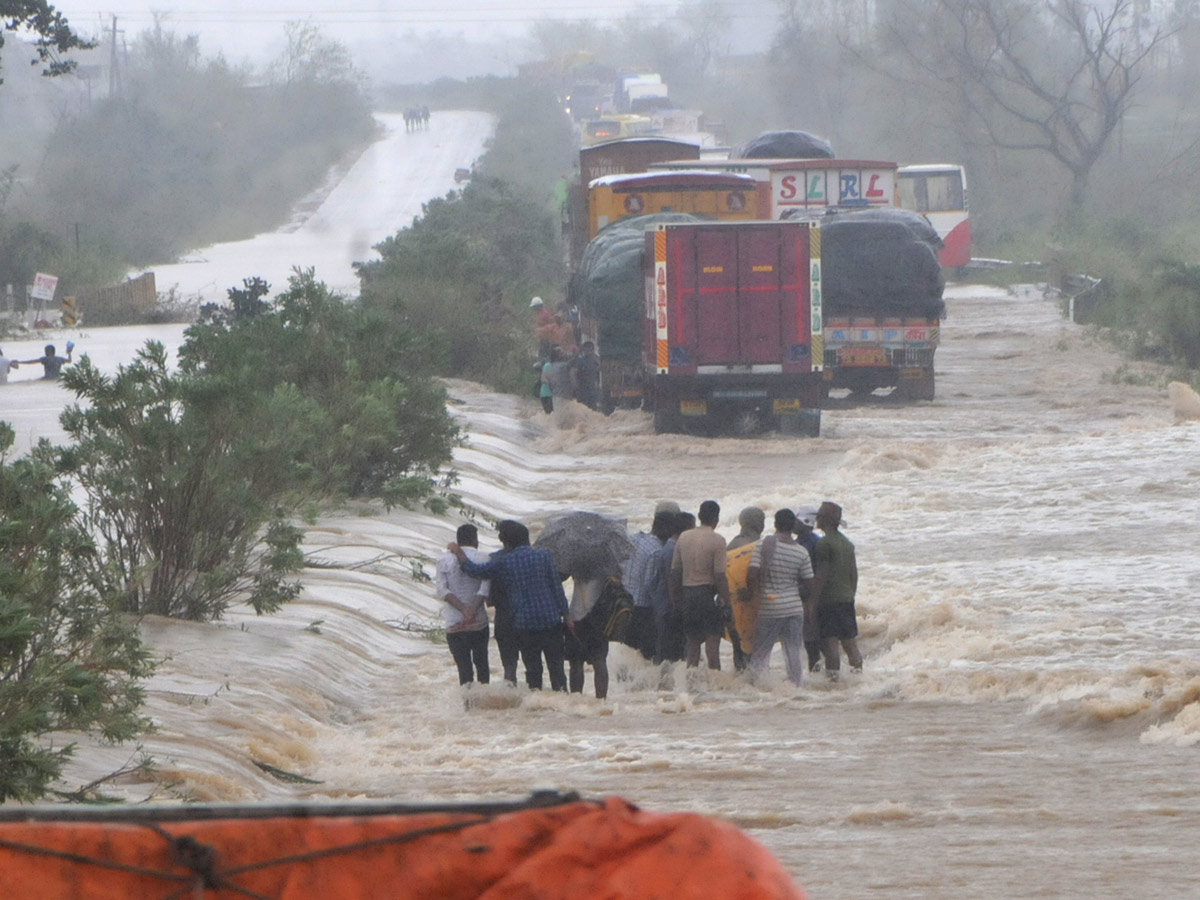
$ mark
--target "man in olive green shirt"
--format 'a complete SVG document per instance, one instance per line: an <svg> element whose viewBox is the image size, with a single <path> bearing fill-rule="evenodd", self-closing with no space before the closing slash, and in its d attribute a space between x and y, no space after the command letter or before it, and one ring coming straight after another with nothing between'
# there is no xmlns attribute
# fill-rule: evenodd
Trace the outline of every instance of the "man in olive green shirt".
<svg viewBox="0 0 1200 900"><path fill-rule="evenodd" d="M840 667L839 646L844 649L852 671L862 671L862 656L857 646L857 628L855 604L858 576L854 544L839 531L842 519L842 509L838 504L825 500L817 510L816 527L824 532L824 536L817 544L813 554L814 581L813 594L818 603L817 610L820 633L825 643L826 673L830 681L838 681Z"/></svg>

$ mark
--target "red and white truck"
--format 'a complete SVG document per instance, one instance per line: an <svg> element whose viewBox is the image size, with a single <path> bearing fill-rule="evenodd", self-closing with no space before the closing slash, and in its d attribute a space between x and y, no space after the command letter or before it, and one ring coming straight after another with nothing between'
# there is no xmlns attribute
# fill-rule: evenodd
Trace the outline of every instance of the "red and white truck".
<svg viewBox="0 0 1200 900"><path fill-rule="evenodd" d="M645 405L653 411L656 432L741 433L768 430L817 436L820 426L820 407L824 393L819 229L807 223L784 221L659 224L646 231L644 253L646 294L642 355Z"/></svg>

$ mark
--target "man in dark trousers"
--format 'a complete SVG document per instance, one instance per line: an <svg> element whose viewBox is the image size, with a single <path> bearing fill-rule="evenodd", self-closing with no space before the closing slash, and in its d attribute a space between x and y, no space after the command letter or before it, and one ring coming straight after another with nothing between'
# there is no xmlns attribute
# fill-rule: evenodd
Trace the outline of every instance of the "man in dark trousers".
<svg viewBox="0 0 1200 900"><path fill-rule="evenodd" d="M805 605L804 642L809 671L816 672L820 671L822 646L815 598L811 598ZM815 549L821 537L815 533L817 507L803 506L796 510L796 520L795 529L796 541L808 551L810 559L814 559Z"/></svg>
<svg viewBox="0 0 1200 900"><path fill-rule="evenodd" d="M489 587L487 582L469 576L460 569L455 556L447 552L436 564L436 585L438 597L442 600L447 643L458 670L460 685L476 681L485 685L491 680L488 659L489 622L485 607ZM477 530L473 524L466 523L459 526L456 533L456 541L464 553L478 561L484 561L487 557L478 549Z"/></svg>
<svg viewBox="0 0 1200 900"><path fill-rule="evenodd" d="M548 551L530 546L528 528L515 520L505 520L498 525L498 535L505 552L484 563L473 563L457 543L450 544L447 549L457 557L462 571L474 578L487 579L499 584L512 606L514 622L526 671L526 682L531 689L540 690L543 685L543 655L552 690L566 692L567 686L563 629L569 606L554 559Z"/></svg>
<svg viewBox="0 0 1200 900"><path fill-rule="evenodd" d="M726 573L727 551L725 539L714 531L720 518L720 506L715 500L706 500L700 506L698 513L699 527L684 532L679 536L674 550L669 581L672 606L681 614L685 640L685 660L688 667L698 667L702 646L705 651L709 669L720 669L720 641L725 628L725 611L729 606L729 591Z"/></svg>

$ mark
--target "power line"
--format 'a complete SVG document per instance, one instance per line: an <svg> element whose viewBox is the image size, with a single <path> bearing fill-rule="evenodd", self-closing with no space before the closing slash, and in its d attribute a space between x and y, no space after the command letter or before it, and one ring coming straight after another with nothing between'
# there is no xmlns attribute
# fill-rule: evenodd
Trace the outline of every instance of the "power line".
<svg viewBox="0 0 1200 900"><path fill-rule="evenodd" d="M318 11L308 8L266 10L260 7L253 9L190 8L161 10L159 19L164 25L211 24L218 25L272 24L298 19L333 25L421 25L516 22L532 22L540 19L609 21L629 18L648 21L672 16L686 8L677 3L641 4L621 9L609 7L598 9L593 1L574 5L563 3L506 7L434 6L400 10L381 8L378 4L359 8L347 7ZM730 19L758 19L768 17L764 12L746 11L744 5L730 0L718 2L722 15ZM153 24L156 20L155 11L129 9L113 13L125 21Z"/></svg>

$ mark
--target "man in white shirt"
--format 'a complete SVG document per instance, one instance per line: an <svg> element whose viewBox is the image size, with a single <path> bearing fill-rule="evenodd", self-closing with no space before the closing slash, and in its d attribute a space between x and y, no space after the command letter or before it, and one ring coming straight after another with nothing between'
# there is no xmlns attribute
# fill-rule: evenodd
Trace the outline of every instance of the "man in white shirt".
<svg viewBox="0 0 1200 900"><path fill-rule="evenodd" d="M489 622L485 604L489 593L489 582L470 577L462 571L455 554L447 552L438 561L436 567L436 592L441 601L448 646L458 669L460 685L477 680L482 684L488 683L490 678L488 656ZM471 561L481 563L488 561L488 554L478 549L477 528L470 523L457 527L456 542Z"/></svg>
<svg viewBox="0 0 1200 900"><path fill-rule="evenodd" d="M19 363L17 360L8 358L4 356L2 349L0 349L0 384L7 384L9 370L19 368Z"/></svg>

